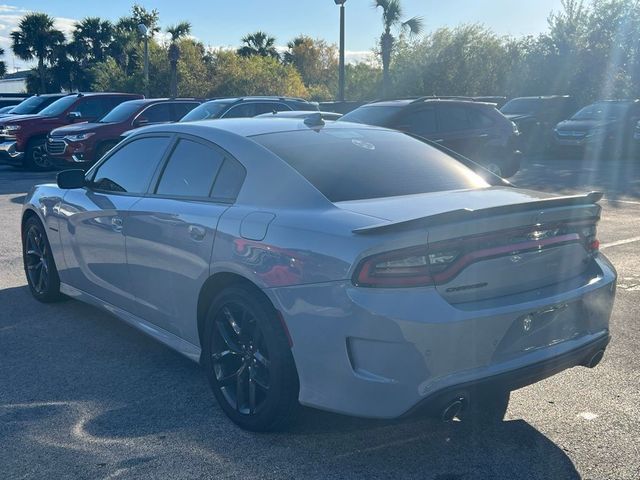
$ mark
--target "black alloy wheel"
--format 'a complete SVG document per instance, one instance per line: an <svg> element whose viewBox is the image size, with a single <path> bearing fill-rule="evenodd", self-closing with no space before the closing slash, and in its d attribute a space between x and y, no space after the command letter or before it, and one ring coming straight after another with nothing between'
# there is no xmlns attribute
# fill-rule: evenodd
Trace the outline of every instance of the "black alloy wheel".
<svg viewBox="0 0 640 480"><path fill-rule="evenodd" d="M44 302L50 302L58 300L63 296L60 293L60 281L49 243L41 223L36 217L31 217L25 224L23 235L23 257L24 267L29 287L34 297L38 300Z"/></svg>
<svg viewBox="0 0 640 480"><path fill-rule="evenodd" d="M256 287L241 284L225 288L213 299L206 320L203 342L202 362L214 394L225 414L242 428L253 431L283 430L293 419L298 409L297 401L299 389L298 378L288 338L273 306L263 293Z"/></svg>

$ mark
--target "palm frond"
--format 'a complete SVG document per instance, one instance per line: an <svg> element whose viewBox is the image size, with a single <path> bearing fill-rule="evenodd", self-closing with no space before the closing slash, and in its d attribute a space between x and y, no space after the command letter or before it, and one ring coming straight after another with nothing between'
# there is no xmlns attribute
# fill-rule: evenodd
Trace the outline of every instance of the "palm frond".
<svg viewBox="0 0 640 480"><path fill-rule="evenodd" d="M422 17L415 17L411 18L402 23L402 28L409 30L411 35L417 35L421 33L423 29L424 25L424 21Z"/></svg>

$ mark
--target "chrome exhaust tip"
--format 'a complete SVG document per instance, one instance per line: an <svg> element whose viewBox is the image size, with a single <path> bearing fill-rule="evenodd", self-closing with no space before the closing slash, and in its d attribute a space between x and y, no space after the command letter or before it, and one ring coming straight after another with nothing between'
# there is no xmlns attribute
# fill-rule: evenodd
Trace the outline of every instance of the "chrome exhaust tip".
<svg viewBox="0 0 640 480"><path fill-rule="evenodd" d="M604 355L604 350L599 350L592 356L586 361L584 365L589 368L593 368L597 366L601 361Z"/></svg>
<svg viewBox="0 0 640 480"><path fill-rule="evenodd" d="M447 405L443 410L441 416L442 421L446 422L450 422L463 410L464 406L464 398L461 397L456 399Z"/></svg>

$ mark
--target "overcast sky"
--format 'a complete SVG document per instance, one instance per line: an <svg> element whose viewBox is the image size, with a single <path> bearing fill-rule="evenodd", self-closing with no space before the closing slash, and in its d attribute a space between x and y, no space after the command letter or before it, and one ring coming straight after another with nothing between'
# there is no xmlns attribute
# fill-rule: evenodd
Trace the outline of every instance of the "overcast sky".
<svg viewBox="0 0 640 480"><path fill-rule="evenodd" d="M244 34L260 29L276 37L278 45L284 45L295 36L302 33L337 43L339 10L332 0L157 0L152 1L140 0L139 3L148 8L158 8L161 24L165 26L185 19L192 23L194 36L209 46L237 46ZM428 31L443 26L453 26L463 23L483 23L500 34L522 35L535 34L545 30L549 13L560 8L561 0L403 0L405 17L422 16ZM110 0L106 2L95 0L22 0L0 6L0 46L5 49L5 59L9 71L25 65L15 58L10 50L9 32L15 28L21 16L28 11L43 11L56 18L57 26L66 33L70 31L75 20L88 16L99 16L115 20L130 11L133 0ZM373 8L371 0L348 0L346 4L347 17L346 46L349 60L361 59L369 53L380 33L381 27L380 13Z"/></svg>

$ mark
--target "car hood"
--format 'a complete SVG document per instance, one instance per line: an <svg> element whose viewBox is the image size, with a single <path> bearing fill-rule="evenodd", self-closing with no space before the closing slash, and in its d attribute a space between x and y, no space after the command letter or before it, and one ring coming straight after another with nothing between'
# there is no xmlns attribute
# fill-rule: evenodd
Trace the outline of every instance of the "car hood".
<svg viewBox="0 0 640 480"><path fill-rule="evenodd" d="M50 117L47 117L35 114L29 114L27 115L10 115L6 117L0 119L0 123L4 125L17 125L28 122L38 119L46 119Z"/></svg>
<svg viewBox="0 0 640 480"><path fill-rule="evenodd" d="M610 127L611 126L616 125L621 122L618 120L566 120L559 123L556 128L559 130L576 131L584 132L592 130L596 128Z"/></svg>
<svg viewBox="0 0 640 480"><path fill-rule="evenodd" d="M510 187L491 187L471 190L447 191L413 195L362 200L337 202L337 207L357 213L367 215L394 222L403 221L414 218L429 216L460 209L469 209L478 210L506 205L527 203L554 197L552 194Z"/></svg>
<svg viewBox="0 0 640 480"><path fill-rule="evenodd" d="M75 134L86 133L94 131L108 124L104 123L76 123L78 124L69 125L62 127L57 128L51 132L51 136L58 136Z"/></svg>

